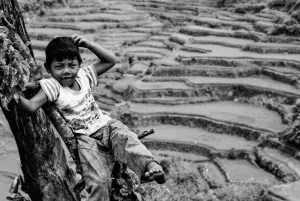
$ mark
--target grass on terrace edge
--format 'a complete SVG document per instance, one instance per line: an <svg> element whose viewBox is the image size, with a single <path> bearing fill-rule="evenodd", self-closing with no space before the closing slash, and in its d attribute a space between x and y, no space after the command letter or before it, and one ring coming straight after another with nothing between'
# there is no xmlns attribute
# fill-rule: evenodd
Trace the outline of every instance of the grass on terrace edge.
<svg viewBox="0 0 300 201"><path fill-rule="evenodd" d="M214 189L210 189L208 185L205 181L201 176L198 170L198 167L201 166L201 163L195 163L183 160L177 157L169 157L158 154L157 158L160 160L165 160L169 162L170 167L169 172L169 178L165 184L159 185L154 182L142 185L146 188L147 196L147 201L200 201L198 200L208 201L261 201L268 187L267 185L259 184L255 183L235 184L228 184L222 187Z"/></svg>

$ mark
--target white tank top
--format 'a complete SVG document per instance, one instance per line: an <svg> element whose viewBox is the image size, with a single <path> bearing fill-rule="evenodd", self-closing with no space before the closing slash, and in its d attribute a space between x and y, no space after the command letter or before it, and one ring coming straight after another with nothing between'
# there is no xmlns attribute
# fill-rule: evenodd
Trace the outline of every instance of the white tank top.
<svg viewBox="0 0 300 201"><path fill-rule="evenodd" d="M61 112L70 126L74 133L80 133L89 135L95 132L102 127L111 119L108 115L104 115L98 106L93 97L91 88L97 86L97 76L95 68L92 65L80 68L76 80L80 87L80 91L75 91L67 87L61 86L59 82L53 78L44 79L40 80L40 86L47 96L49 102L54 102L56 106Z"/></svg>

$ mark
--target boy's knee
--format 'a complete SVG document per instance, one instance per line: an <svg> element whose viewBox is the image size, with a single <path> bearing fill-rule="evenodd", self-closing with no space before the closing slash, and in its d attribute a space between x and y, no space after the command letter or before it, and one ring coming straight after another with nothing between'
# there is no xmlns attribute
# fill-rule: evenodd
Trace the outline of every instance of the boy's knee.
<svg viewBox="0 0 300 201"><path fill-rule="evenodd" d="M124 124L118 120L114 121L110 126L111 126L111 134L113 138L114 136L115 135L121 135L132 138L137 138L137 134L130 130L129 127Z"/></svg>

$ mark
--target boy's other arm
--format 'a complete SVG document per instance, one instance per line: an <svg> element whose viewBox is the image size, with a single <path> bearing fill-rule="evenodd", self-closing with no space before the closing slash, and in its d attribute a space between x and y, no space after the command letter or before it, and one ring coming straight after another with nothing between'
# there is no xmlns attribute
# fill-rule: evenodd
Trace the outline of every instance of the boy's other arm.
<svg viewBox="0 0 300 201"><path fill-rule="evenodd" d="M88 49L94 53L99 59L100 61L94 64L95 70L96 68L97 74L98 76L104 73L111 68L117 63L118 63L118 59L114 56L115 55L104 48L97 44L93 42L88 40L80 35L75 34L70 37L74 40L74 42L80 47L84 47Z"/></svg>
<svg viewBox="0 0 300 201"><path fill-rule="evenodd" d="M116 57L110 52L104 48L94 43L90 42L90 46L87 48L91 51L100 59L100 61L94 64L95 69L96 69L98 77L100 75L101 75L107 71L115 65L118 61Z"/></svg>
<svg viewBox="0 0 300 201"><path fill-rule="evenodd" d="M29 100L21 96L18 97L18 105L23 109L28 112L32 113L39 109L39 108L47 102L47 97L45 93L41 88L38 93L30 99Z"/></svg>

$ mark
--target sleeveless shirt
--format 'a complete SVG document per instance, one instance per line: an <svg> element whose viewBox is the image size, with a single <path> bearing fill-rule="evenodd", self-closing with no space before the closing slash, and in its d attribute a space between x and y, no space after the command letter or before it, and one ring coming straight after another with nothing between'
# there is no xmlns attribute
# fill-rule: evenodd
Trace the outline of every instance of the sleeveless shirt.
<svg viewBox="0 0 300 201"><path fill-rule="evenodd" d="M70 126L74 133L79 133L89 135L95 132L104 126L111 119L108 115L104 115L101 110L96 103L92 94L92 88L97 86L97 76L96 71L93 65L88 65L90 66L83 67L79 69L78 74L75 80L76 80L80 87L80 90L78 91L73 90L68 87L61 86L59 82L53 78L43 79L39 82L42 89L45 93L47 97L49 102L54 102L56 106L61 112Z"/></svg>

